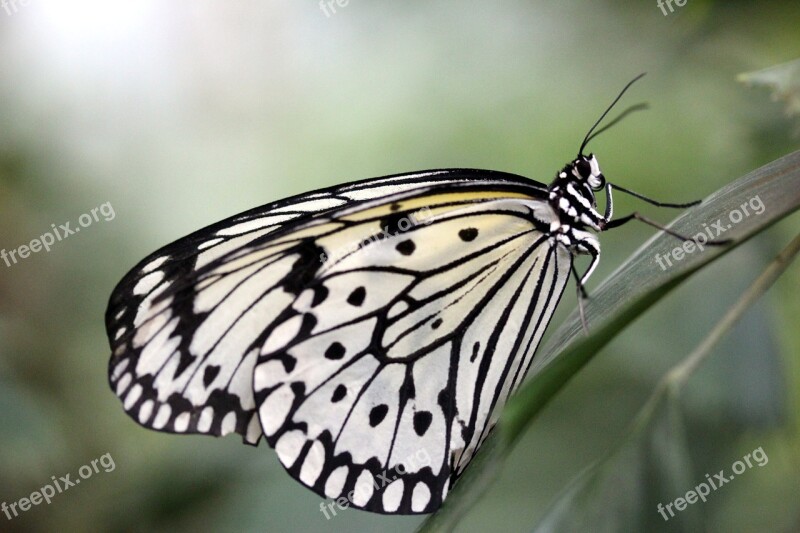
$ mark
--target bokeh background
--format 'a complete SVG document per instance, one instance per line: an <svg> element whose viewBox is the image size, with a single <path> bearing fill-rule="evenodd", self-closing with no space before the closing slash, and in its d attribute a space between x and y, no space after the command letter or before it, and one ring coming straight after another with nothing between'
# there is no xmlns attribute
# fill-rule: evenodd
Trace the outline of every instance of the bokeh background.
<svg viewBox="0 0 800 533"><path fill-rule="evenodd" d="M624 83L643 70L649 73L626 97L626 103L649 102L651 110L633 115L591 143L608 179L667 202L701 198L743 174L797 148L797 125L767 93L737 84L736 75L800 57L800 3L690 0L665 17L654 1L350 2L323 11L317 1L275 2L51 0L8 1L10 12L0 6L0 247L10 250L109 201L116 215L10 267L0 262L0 501L11 502L109 452L117 465L10 521L0 514L0 531L411 531L422 517L383 517L349 509L326 521L318 497L288 477L268 447L245 447L237 436L219 439L158 434L133 424L107 386L108 347L102 319L111 289L127 270L151 251L202 226L274 199L350 180L428 168L469 167L509 171L547 182L576 151L583 134ZM498 480L459 525L460 531L529 531L574 476L614 446L661 376L691 350L800 226L796 216L777 225L692 278L606 347L546 409L508 460ZM761 445L770 459L715 494L700 509L711 531L800 530L800 327L800 268L795 267L753 308L692 380L683 400L691 455L699 482ZM602 236L604 257L592 283L602 280L653 231L633 224ZM618 197L620 213L637 207L665 222L675 214ZM568 288L554 325L576 306L573 289Z"/></svg>

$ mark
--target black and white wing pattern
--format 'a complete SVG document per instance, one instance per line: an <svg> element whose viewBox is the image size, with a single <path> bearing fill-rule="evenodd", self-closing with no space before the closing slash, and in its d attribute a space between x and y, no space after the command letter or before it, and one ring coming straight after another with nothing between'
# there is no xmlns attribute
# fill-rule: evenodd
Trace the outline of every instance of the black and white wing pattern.
<svg viewBox="0 0 800 533"><path fill-rule="evenodd" d="M171 432L222 435L235 431L254 444L263 433L290 474L319 494L331 498L346 497L355 507L382 513L425 513L437 509L494 424L501 406L522 379L570 274L571 252L549 233L559 217L547 201L547 187L521 177L489 171L447 170L378 179L298 197L261 208L192 234L145 259L116 287L107 314L107 330L112 341L111 384L130 416L146 427Z"/></svg>
<svg viewBox="0 0 800 533"><path fill-rule="evenodd" d="M252 372L256 357L239 345L242 326L229 330L215 330L220 326L219 315L230 313L233 297L220 296L219 311L208 299L210 294L223 287L235 287L239 280L235 275L228 276L212 290L202 290L199 284L205 273L225 261L230 254L268 240L279 231L298 225L321 213L372 199L442 183L464 180L467 176L446 171L431 171L360 181L296 196L250 210L190 234L146 257L123 278L112 293L106 314L106 328L112 351L109 369L110 386L123 401L127 413L145 427L167 432L209 434L219 436L234 432L241 434L248 443L256 444L262 435L255 413L252 386ZM267 321L256 329L265 329Z"/></svg>

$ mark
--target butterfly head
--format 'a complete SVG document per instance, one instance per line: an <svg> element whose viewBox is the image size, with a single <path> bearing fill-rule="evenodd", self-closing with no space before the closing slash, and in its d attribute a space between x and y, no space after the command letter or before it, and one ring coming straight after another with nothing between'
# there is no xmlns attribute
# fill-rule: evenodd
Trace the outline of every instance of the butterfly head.
<svg viewBox="0 0 800 533"><path fill-rule="evenodd" d="M569 183L583 196L592 201L594 200L594 193L603 189L606 185L606 181L595 155L590 153L589 155L585 155L581 154L563 168L558 174L550 188L557 187L563 190Z"/></svg>
<svg viewBox="0 0 800 533"><path fill-rule="evenodd" d="M600 169L599 165L595 156L591 152L588 156L582 155L575 159L571 165L573 168L573 174L580 180L584 181L594 192L602 190L606 182L605 178Z"/></svg>

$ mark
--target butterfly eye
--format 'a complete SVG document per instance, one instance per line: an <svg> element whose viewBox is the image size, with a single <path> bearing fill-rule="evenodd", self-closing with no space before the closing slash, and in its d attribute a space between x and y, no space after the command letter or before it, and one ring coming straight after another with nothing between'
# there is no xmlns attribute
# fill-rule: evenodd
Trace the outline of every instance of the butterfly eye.
<svg viewBox="0 0 800 533"><path fill-rule="evenodd" d="M583 179L589 178L591 174L591 166L589 162L585 160L579 160L576 165L578 172Z"/></svg>

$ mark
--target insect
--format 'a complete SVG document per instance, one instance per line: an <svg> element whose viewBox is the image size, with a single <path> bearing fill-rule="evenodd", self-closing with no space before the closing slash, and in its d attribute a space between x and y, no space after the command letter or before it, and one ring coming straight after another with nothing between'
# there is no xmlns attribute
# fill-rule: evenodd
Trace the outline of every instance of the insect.
<svg viewBox="0 0 800 533"><path fill-rule="evenodd" d="M192 233L146 257L124 277L112 293L105 320L112 351L109 367L110 384L129 416L145 427L170 433L220 435L237 433L254 446L264 437L290 475L320 495L331 499L347 498L350 506L381 513L422 514L436 510L495 424L502 406L522 381L570 276L575 276L580 296L601 255L596 234L636 218L661 227L636 213L612 221L612 189L618 189L660 206L685 207L694 204L662 204L607 182L594 155L583 153L595 130L636 78L626 86L585 136L577 157L559 172L549 187L520 176L495 171L452 169L402 174L345 184L273 202ZM580 276L574 265L577 255L589 255L589 267ZM598 213L595 193L606 192L606 211Z"/></svg>

